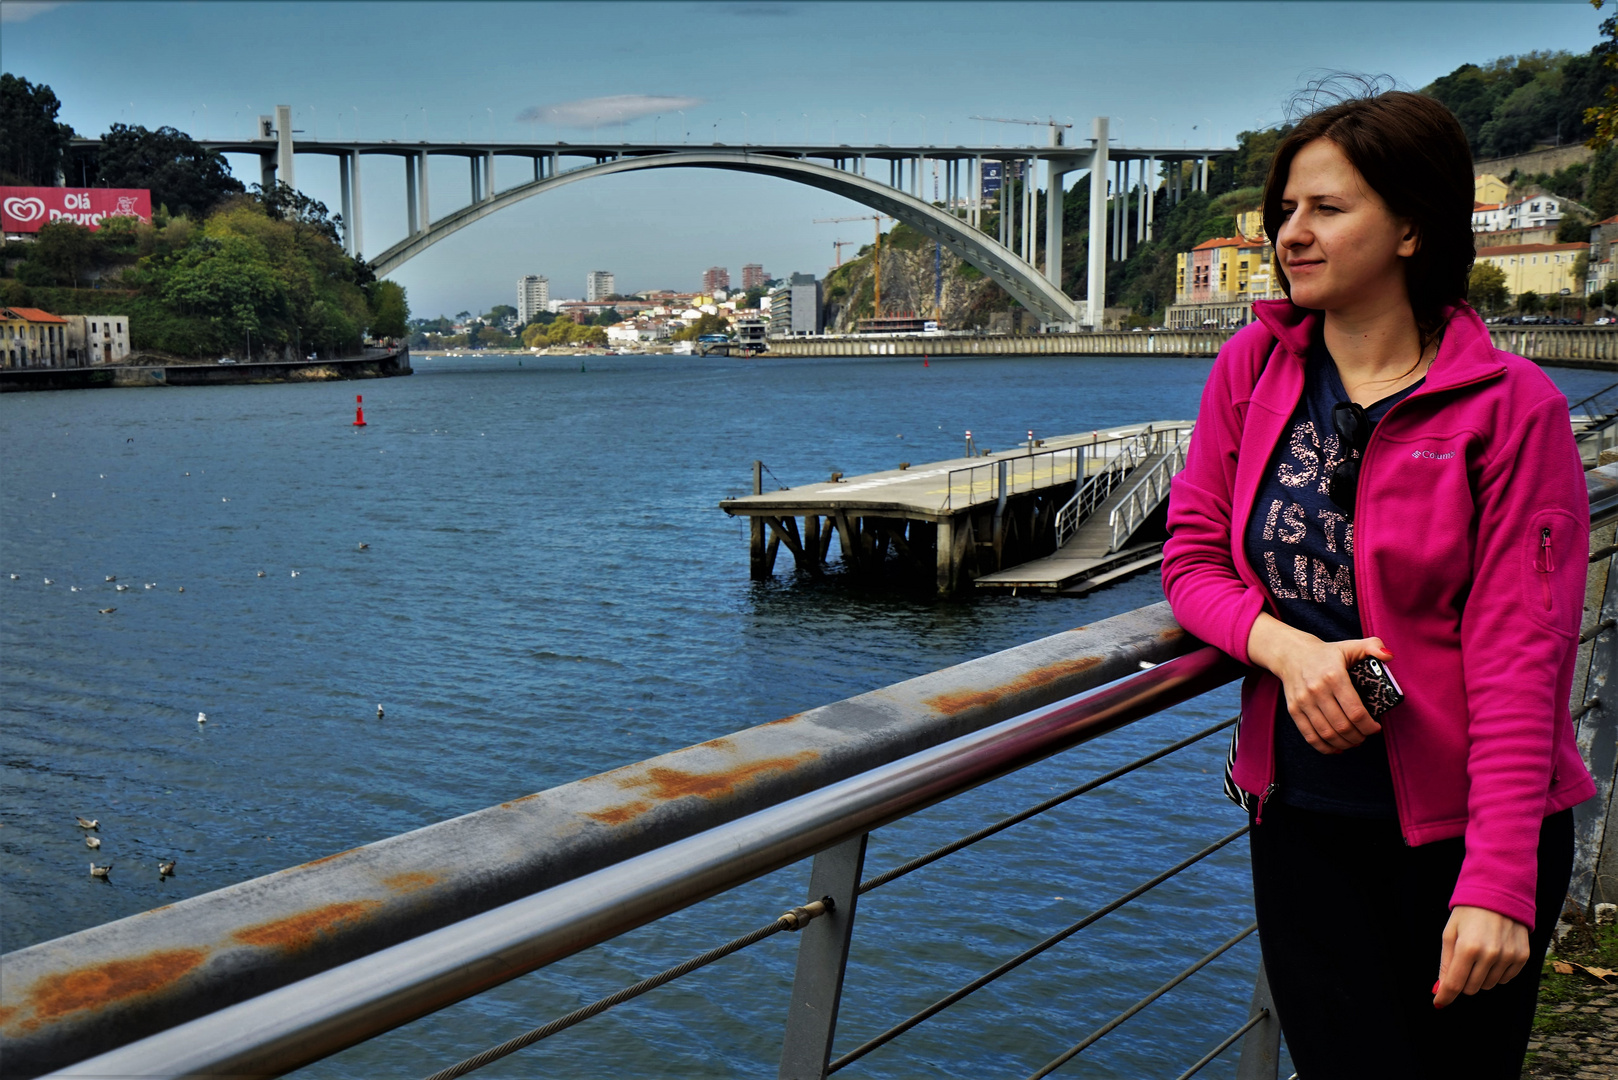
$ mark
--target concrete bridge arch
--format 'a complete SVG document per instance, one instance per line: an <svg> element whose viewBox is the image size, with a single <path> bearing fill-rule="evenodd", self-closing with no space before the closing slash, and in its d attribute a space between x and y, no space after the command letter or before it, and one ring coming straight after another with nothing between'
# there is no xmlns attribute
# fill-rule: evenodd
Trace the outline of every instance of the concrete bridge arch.
<svg viewBox="0 0 1618 1080"><path fill-rule="evenodd" d="M623 173L666 168L712 168L769 176L806 185L846 197L907 224L981 271L1045 323L1071 327L1086 320L1081 307L1038 269L962 219L894 187L848 171L794 158L727 149L694 149L637 157L628 157L577 167L494 193L437 220L377 255L372 261L379 275L386 275L437 242L483 218L529 198L574 182Z"/></svg>

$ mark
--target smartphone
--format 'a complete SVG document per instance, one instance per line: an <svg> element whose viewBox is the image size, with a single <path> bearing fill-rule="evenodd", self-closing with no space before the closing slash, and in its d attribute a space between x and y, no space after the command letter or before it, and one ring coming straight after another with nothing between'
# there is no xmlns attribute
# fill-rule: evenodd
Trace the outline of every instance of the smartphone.
<svg viewBox="0 0 1618 1080"><path fill-rule="evenodd" d="M1372 717L1377 719L1402 701L1405 695L1390 669L1381 661L1372 657L1367 657L1348 667L1347 672L1363 704Z"/></svg>

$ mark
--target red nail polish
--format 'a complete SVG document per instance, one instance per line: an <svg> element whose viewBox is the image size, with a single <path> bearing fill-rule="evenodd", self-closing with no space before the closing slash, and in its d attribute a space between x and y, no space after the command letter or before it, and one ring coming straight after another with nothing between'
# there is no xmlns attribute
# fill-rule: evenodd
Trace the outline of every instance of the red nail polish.
<svg viewBox="0 0 1618 1080"><path fill-rule="evenodd" d="M1441 979L1437 980L1436 979L1431 991L1435 996L1438 992L1441 984Z"/></svg>

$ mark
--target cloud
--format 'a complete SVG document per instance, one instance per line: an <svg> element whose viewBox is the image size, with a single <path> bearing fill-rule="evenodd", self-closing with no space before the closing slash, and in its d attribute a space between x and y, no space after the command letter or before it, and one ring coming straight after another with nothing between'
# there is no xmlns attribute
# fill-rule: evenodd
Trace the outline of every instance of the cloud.
<svg viewBox="0 0 1618 1080"><path fill-rule="evenodd" d="M52 9L63 5L66 0L6 0L0 3L0 23L21 23Z"/></svg>
<svg viewBox="0 0 1618 1080"><path fill-rule="evenodd" d="M546 123L565 127L586 128L599 124L616 124L655 114L671 113L703 104L704 99L684 96L627 94L591 98L546 105L532 106L519 113L517 118L522 121Z"/></svg>

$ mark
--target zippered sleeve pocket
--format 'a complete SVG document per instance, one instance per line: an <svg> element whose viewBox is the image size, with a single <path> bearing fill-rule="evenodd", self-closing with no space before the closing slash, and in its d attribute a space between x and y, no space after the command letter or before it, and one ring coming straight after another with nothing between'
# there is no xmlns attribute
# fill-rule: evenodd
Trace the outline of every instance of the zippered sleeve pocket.
<svg viewBox="0 0 1618 1080"><path fill-rule="evenodd" d="M1583 587L1587 568L1585 552L1573 550L1582 534L1569 514L1559 510L1545 510L1534 516L1525 538L1527 549L1527 576L1524 601L1531 615L1545 626L1566 633L1577 634L1578 620L1582 617Z"/></svg>

